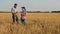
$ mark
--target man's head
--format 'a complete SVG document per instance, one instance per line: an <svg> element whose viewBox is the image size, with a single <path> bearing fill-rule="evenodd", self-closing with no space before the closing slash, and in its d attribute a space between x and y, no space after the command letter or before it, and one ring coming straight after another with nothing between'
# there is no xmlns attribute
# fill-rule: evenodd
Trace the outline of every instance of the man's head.
<svg viewBox="0 0 60 34"><path fill-rule="evenodd" d="M17 3L15 3L14 6L15 9L17 7Z"/></svg>

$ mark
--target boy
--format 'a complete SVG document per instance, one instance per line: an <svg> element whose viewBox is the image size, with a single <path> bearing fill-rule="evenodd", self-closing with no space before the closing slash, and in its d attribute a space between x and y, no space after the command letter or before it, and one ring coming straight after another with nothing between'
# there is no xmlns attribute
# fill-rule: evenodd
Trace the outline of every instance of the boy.
<svg viewBox="0 0 60 34"><path fill-rule="evenodd" d="M26 12L26 8L24 7L22 7L21 17L21 21L25 26L25 22Z"/></svg>
<svg viewBox="0 0 60 34"><path fill-rule="evenodd" d="M17 14L17 10L16 7L17 9L17 4L15 3L13 8L11 9L13 21L14 23L17 22L18 24L18 18L16 14Z"/></svg>

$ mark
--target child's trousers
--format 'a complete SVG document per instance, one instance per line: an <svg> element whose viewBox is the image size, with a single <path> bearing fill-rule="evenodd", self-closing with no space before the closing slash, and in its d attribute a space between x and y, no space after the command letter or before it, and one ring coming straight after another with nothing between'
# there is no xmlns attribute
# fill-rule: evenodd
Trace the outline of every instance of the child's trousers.
<svg viewBox="0 0 60 34"><path fill-rule="evenodd" d="M22 15L21 17L21 21L24 25L26 22L26 21L24 17Z"/></svg>

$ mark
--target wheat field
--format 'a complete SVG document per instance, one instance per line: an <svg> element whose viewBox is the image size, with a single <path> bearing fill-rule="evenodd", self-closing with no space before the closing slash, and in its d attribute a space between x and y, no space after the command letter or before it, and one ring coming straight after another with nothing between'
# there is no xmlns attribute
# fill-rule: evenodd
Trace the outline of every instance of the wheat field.
<svg viewBox="0 0 60 34"><path fill-rule="evenodd" d="M19 24L14 23L15 24L11 24L13 23L12 21L12 14L10 13L0 13L0 34L60 34L60 13L27 13L26 20L26 25L23 25L20 20L20 13L17 14L19 19Z"/></svg>

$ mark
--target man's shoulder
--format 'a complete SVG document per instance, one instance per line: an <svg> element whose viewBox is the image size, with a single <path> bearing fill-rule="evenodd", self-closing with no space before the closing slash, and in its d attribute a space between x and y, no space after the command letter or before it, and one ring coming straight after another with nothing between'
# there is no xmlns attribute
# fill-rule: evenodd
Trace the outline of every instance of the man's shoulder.
<svg viewBox="0 0 60 34"><path fill-rule="evenodd" d="M15 8L11 8L11 11L15 10L13 9Z"/></svg>
<svg viewBox="0 0 60 34"><path fill-rule="evenodd" d="M15 10L15 8L10 8L13 10Z"/></svg>
<svg viewBox="0 0 60 34"><path fill-rule="evenodd" d="M13 9L12 7L11 9Z"/></svg>

